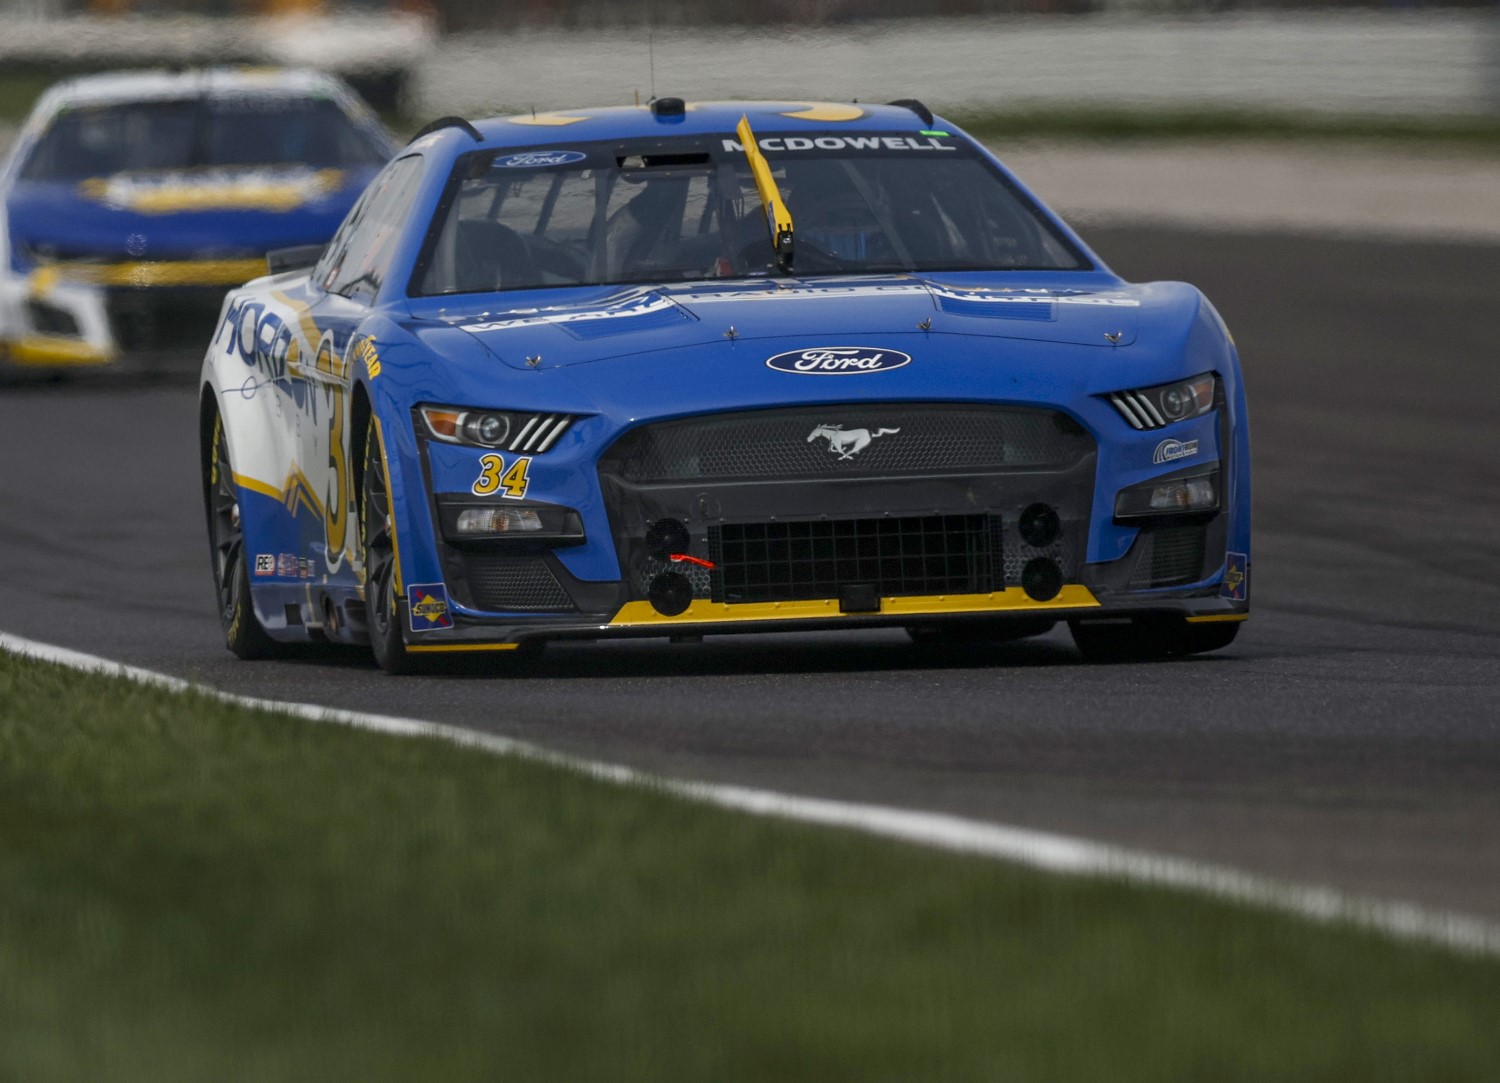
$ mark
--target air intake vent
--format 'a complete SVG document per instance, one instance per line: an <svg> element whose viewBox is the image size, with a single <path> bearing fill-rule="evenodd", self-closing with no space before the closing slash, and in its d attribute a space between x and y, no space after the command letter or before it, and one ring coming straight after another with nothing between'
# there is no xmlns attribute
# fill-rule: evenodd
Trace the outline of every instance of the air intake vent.
<svg viewBox="0 0 1500 1083"><path fill-rule="evenodd" d="M1197 523L1142 531L1136 545L1137 560L1130 584L1132 589L1146 589L1188 584L1204 578L1207 524Z"/></svg>
<svg viewBox="0 0 1500 1083"><path fill-rule="evenodd" d="M987 592L1003 588L999 517L976 514L826 521L731 524L709 528L709 550L716 567L712 579L713 599L729 603L827 599L840 597L844 588L857 585L873 587L878 597Z"/></svg>
<svg viewBox="0 0 1500 1083"><path fill-rule="evenodd" d="M541 453L547 451L567 429L575 419L571 414L535 414L526 419L515 432L514 436L506 443L505 450L521 453Z"/></svg>
<svg viewBox="0 0 1500 1083"><path fill-rule="evenodd" d="M543 557L536 555L515 556L469 553L464 556L465 571L473 606L477 609L490 612L531 611L572 611L576 608L571 598L560 584Z"/></svg>
<svg viewBox="0 0 1500 1083"><path fill-rule="evenodd" d="M1146 430L1161 428L1169 423L1147 396L1134 391L1110 393L1109 399L1116 409L1135 430Z"/></svg>

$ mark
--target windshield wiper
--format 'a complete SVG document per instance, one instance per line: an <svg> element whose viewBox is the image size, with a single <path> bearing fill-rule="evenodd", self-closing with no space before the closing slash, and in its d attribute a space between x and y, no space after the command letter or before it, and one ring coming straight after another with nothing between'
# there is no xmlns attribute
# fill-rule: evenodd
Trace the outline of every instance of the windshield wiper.
<svg viewBox="0 0 1500 1083"><path fill-rule="evenodd" d="M783 274L791 274L794 251L794 229L792 217L775 183L769 164L760 150L747 116L743 115L736 130L762 202L776 257L777 266Z"/></svg>

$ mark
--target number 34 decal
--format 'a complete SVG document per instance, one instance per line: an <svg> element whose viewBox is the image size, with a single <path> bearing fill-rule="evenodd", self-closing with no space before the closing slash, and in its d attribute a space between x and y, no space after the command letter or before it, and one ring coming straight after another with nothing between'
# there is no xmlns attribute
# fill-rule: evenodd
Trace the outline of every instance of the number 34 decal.
<svg viewBox="0 0 1500 1083"><path fill-rule="evenodd" d="M509 465L499 454L486 454L479 459L480 473L470 490L476 495L492 495L498 493L505 497L521 499L525 496L529 485L529 468L531 459L524 457L515 458Z"/></svg>

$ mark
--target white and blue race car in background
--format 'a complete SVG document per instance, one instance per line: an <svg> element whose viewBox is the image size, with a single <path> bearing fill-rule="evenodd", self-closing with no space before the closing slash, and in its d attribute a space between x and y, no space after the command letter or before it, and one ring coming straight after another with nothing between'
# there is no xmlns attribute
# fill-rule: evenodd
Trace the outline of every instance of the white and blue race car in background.
<svg viewBox="0 0 1500 1083"><path fill-rule="evenodd" d="M325 75L299 71L217 69L200 71L112 73L78 78L56 85L39 99L0 175L0 366L52 369L113 363L124 352L141 355L201 351L226 290L262 273L268 250L326 243L368 182L396 148L384 128L347 86Z"/></svg>
<svg viewBox="0 0 1500 1083"><path fill-rule="evenodd" d="M564 638L902 626L919 640L1032 636L1065 620L1086 656L1178 656L1227 646L1249 612L1250 484L1246 407L1234 342L1208 300L1185 283L1126 284L975 141L918 104L690 104L662 98L648 106L434 123L380 172L316 263L251 282L228 297L201 373L202 480L219 607L230 650L250 658L311 641L369 643L382 667L400 672L453 653L504 650Z"/></svg>

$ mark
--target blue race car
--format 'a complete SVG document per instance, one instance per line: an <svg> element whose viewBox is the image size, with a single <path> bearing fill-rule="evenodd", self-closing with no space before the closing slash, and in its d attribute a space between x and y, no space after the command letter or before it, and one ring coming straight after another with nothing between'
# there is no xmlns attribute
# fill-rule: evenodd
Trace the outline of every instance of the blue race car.
<svg viewBox="0 0 1500 1083"><path fill-rule="evenodd" d="M0 176L0 365L48 369L111 364L122 354L195 357L213 324L226 290L262 273L268 250L326 243L370 180L396 148L382 126L346 85L321 74L293 71L216 69L199 71L111 73L59 83L40 98Z"/></svg>
<svg viewBox="0 0 1500 1083"><path fill-rule="evenodd" d="M250 658L309 641L369 643L383 668L400 673L452 652L507 651L553 639L902 626L920 641L1021 638L1066 622L1087 657L1165 657L1225 647L1249 613L1250 493L1246 408L1234 341L1200 292L1183 283L1126 284L976 142L919 104L688 104L667 97L641 107L433 123L377 176L314 265L256 280L228 297L202 371L202 478L219 606L230 650Z"/></svg>

